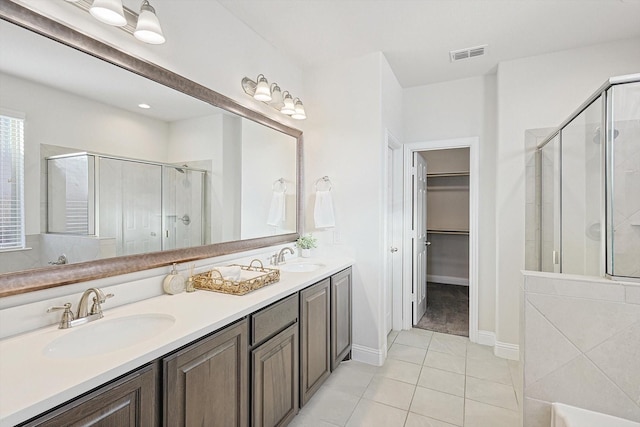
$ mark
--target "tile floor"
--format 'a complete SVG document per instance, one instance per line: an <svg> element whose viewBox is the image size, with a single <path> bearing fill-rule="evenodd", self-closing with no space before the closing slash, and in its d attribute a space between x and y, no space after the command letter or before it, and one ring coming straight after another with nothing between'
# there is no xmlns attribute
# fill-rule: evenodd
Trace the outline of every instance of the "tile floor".
<svg viewBox="0 0 640 427"><path fill-rule="evenodd" d="M438 333L415 328L409 331L393 332L389 335L388 357L383 367L377 367L353 361L343 362L289 425L295 427L332 427L336 426L389 427L516 427L520 425L518 404L520 384L517 374L519 364L493 356L492 348L471 343L468 338Z"/></svg>

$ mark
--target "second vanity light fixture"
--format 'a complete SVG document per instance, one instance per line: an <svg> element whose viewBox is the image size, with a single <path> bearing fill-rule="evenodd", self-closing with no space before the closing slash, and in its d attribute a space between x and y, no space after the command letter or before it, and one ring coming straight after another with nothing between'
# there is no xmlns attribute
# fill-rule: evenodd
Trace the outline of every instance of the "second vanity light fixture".
<svg viewBox="0 0 640 427"><path fill-rule="evenodd" d="M150 4L148 0L143 0L141 5L139 14L123 6L122 0L65 0L87 11L96 19L106 24L119 27L132 34L140 41L150 44L163 44L166 40L154 9ZM128 26L130 20L135 26Z"/></svg>
<svg viewBox="0 0 640 427"><path fill-rule="evenodd" d="M243 78L241 83L244 91L250 96L257 100L265 103L275 109L295 119L300 120L306 119L306 115L303 104L299 98L295 98L287 91L282 91L276 82L270 85L264 75L260 74L255 81L247 77Z"/></svg>

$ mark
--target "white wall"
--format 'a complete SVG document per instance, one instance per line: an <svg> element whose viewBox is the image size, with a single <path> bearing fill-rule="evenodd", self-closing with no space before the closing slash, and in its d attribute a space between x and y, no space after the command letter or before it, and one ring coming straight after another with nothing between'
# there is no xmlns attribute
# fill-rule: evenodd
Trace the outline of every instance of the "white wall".
<svg viewBox="0 0 640 427"><path fill-rule="evenodd" d="M520 271L524 267L525 228L525 157L524 142L526 129L556 127L565 119L611 76L634 73L640 71L640 39L636 38L510 61L499 64L497 82L498 108L498 135L496 189L496 272L497 283L496 328L497 342L518 344L518 289L523 280Z"/></svg>
<svg viewBox="0 0 640 427"><path fill-rule="evenodd" d="M375 53L308 71L305 77L308 104L315 108L307 120L305 135L305 189L308 195L306 202L306 232L313 232L320 240L320 251L343 252L355 258L353 286L353 328L354 358L380 364L384 355L383 308L383 242L384 176L383 168L386 161L386 146L383 129L388 126L396 135L402 133L399 125L401 92L381 53ZM335 230L320 232L315 230L313 222L314 182L325 174L331 179L336 222Z"/></svg>
<svg viewBox="0 0 640 427"><path fill-rule="evenodd" d="M479 330L491 332L495 331L495 203L495 152L496 148L495 125L496 121L495 86L495 76L488 76L447 82L405 89L403 94L404 142L408 143L476 136L480 137L479 154L480 158L479 177L479 281L478 288L479 310Z"/></svg>

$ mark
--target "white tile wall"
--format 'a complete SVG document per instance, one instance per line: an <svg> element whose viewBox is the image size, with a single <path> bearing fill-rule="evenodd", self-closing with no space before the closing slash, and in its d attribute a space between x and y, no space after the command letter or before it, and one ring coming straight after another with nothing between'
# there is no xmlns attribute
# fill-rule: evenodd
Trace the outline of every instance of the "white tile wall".
<svg viewBox="0 0 640 427"><path fill-rule="evenodd" d="M640 295L640 284L619 282L603 279L545 273L534 273L526 272L522 296L524 301L524 321L521 326L524 339L524 349L522 353L524 373L524 427L550 426L550 403L560 402L640 422L640 306L637 299Z"/></svg>

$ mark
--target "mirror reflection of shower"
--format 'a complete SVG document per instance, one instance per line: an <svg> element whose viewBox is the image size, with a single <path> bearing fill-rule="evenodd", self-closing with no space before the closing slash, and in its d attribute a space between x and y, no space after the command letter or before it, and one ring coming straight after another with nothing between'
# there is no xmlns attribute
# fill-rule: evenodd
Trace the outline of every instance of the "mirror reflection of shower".
<svg viewBox="0 0 640 427"><path fill-rule="evenodd" d="M204 191L206 170L189 167L185 164L174 165L85 153L76 153L47 158L48 193L47 198L48 233L76 239L84 235L87 245L97 242L99 252L112 256L128 255L207 244L205 218L207 198Z"/></svg>

